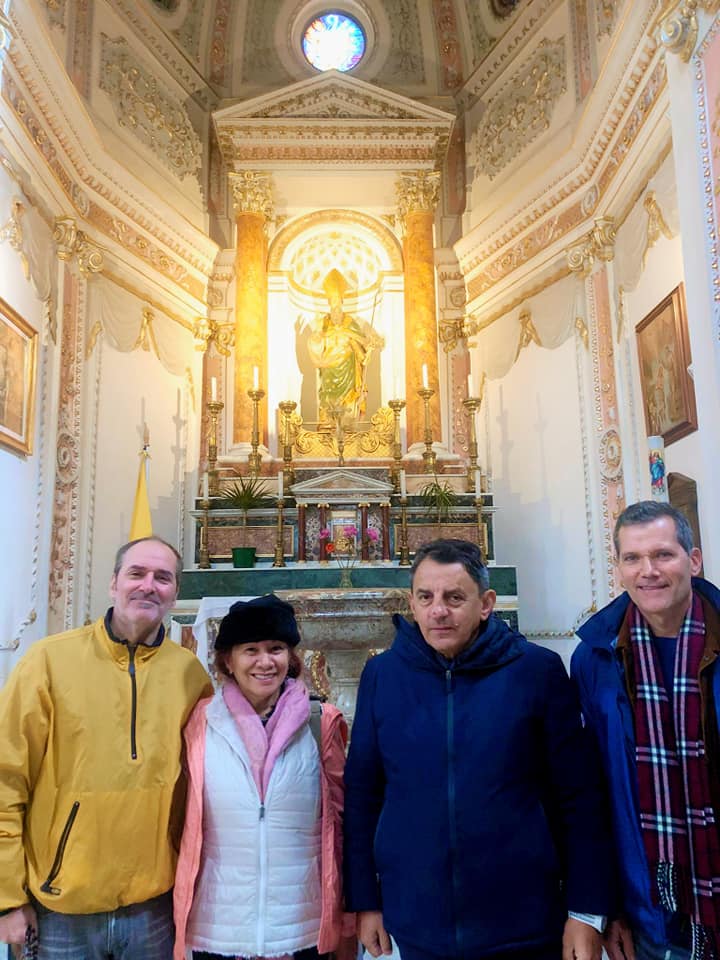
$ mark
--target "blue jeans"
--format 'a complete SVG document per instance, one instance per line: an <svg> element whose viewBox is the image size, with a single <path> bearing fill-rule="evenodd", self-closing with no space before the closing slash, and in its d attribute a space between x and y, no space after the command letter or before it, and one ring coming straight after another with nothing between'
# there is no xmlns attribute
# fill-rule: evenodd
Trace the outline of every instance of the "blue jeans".
<svg viewBox="0 0 720 960"><path fill-rule="evenodd" d="M504 952L493 954L491 960L562 960L562 947L559 942L555 947L538 947L525 950ZM410 946L398 943L398 948L401 960L461 960L459 957L440 958ZM482 960L481 956L467 955L462 960Z"/></svg>
<svg viewBox="0 0 720 960"><path fill-rule="evenodd" d="M62 914L35 903L38 922L38 960L172 960L174 941L172 891L142 903L119 908L113 911L93 914Z"/></svg>
<svg viewBox="0 0 720 960"><path fill-rule="evenodd" d="M651 942L641 934L635 931L634 935L636 956L636 960L690 960L691 954L691 950L686 947L671 945L658 945Z"/></svg>

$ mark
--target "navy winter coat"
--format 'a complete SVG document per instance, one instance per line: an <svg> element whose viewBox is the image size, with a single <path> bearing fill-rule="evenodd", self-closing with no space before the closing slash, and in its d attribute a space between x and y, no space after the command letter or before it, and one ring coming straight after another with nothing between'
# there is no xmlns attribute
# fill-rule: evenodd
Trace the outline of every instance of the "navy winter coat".
<svg viewBox="0 0 720 960"><path fill-rule="evenodd" d="M630 601L628 594L624 592L585 623L578 631L581 641L572 657L571 674L577 685L583 713L588 731L595 739L607 781L619 879L619 903L613 913L624 914L633 928L640 931L655 944L666 943L665 914L661 907L653 902L650 873L640 823L633 709L627 695L622 663L615 652L618 635ZM720 591L711 583L701 578L693 578L692 586L720 613ZM707 668L711 678L714 704L720 703L720 671L716 662ZM720 716L716 714L716 720L720 736Z"/></svg>
<svg viewBox="0 0 720 960"><path fill-rule="evenodd" d="M588 756L574 692L559 656L530 643L493 614L471 646L451 662L427 645L417 627L396 616L397 636L390 650L368 661L361 679L345 780L345 839L346 907L351 911L382 910L385 927L397 941L441 957L479 957L510 949L528 949L559 944L568 910L604 915L609 908L607 838L600 796Z"/></svg>

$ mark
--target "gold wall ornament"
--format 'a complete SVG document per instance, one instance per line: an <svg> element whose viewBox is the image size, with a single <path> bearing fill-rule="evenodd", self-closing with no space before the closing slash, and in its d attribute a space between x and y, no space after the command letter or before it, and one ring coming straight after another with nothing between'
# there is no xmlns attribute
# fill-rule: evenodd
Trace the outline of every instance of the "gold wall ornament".
<svg viewBox="0 0 720 960"><path fill-rule="evenodd" d="M467 316L445 320L441 320L439 324L438 333L439 342L443 345L444 352L451 353L459 343L467 346L468 338L478 333L480 326L478 321L474 317Z"/></svg>
<svg viewBox="0 0 720 960"><path fill-rule="evenodd" d="M477 169L491 180L544 131L549 128L554 105L566 89L567 81L565 38L550 42L546 37L538 46L533 54L503 87L503 92L490 102L472 138L471 151L474 155Z"/></svg>
<svg viewBox="0 0 720 960"><path fill-rule="evenodd" d="M593 229L586 234L577 242L566 249L566 256L569 270L581 277L588 277L592 272L596 259L606 262L613 260L616 235L616 229L613 217L604 217L595 219Z"/></svg>
<svg viewBox="0 0 720 960"><path fill-rule="evenodd" d="M190 175L196 175L201 165L202 145L183 102L167 89L163 89L158 81L134 56L132 49L124 38L113 40L101 33L102 46L99 85L110 98L117 119L121 126L126 127L181 180Z"/></svg>
<svg viewBox="0 0 720 960"><path fill-rule="evenodd" d="M661 236L665 236L668 239L672 239L672 234L665 220L654 191L649 191L643 202L644 209L646 210L648 217L645 246L643 251L642 260L642 266L645 270L648 251L657 243Z"/></svg>
<svg viewBox="0 0 720 960"><path fill-rule="evenodd" d="M660 21L660 40L664 47L671 52L679 55L684 62L689 62L696 44L698 35L698 25L696 10L698 5L697 0L682 0L682 2L672 7Z"/></svg>
<svg viewBox="0 0 720 960"><path fill-rule="evenodd" d="M390 407L381 407L371 417L369 430L357 430L344 426L342 437L344 459L389 458L393 456L394 425L394 417ZM336 431L310 431L302 428L302 419L295 413L292 418L297 428L294 440L298 457L309 459L335 459L339 455Z"/></svg>
<svg viewBox="0 0 720 960"><path fill-rule="evenodd" d="M85 355L87 360L91 356L99 336L102 331L102 323L97 319L89 331L87 342Z"/></svg>
<svg viewBox="0 0 720 960"><path fill-rule="evenodd" d="M77 229L76 221L71 217L61 217L54 220L53 240L56 244L58 258L63 261L69 261L76 257L80 271L84 275L92 274L101 272L104 267L104 258L101 246L89 238L84 231Z"/></svg>
<svg viewBox="0 0 720 960"><path fill-rule="evenodd" d="M10 217L0 229L0 242L7 241L10 245L19 255L24 274L26 281L30 281L30 266L26 255L23 250L23 233L21 220L25 210L23 202L16 198L11 202L11 210Z"/></svg>
<svg viewBox="0 0 720 960"><path fill-rule="evenodd" d="M229 356L235 341L235 329L233 323L220 323L210 318L198 316L193 327L193 335L195 342L195 350L206 352L212 344L221 356Z"/></svg>
<svg viewBox="0 0 720 960"><path fill-rule="evenodd" d="M575 321L575 328L586 350L589 350L589 333L587 325L582 317L578 316Z"/></svg>
<svg viewBox="0 0 720 960"><path fill-rule="evenodd" d="M403 222L408 214L414 212L434 212L439 198L440 173L436 171L412 171L399 174L396 184L396 194L399 218Z"/></svg>
<svg viewBox="0 0 720 960"><path fill-rule="evenodd" d="M517 360L521 351L532 343L542 346L540 339L532 319L531 313L529 309L524 309L520 314L519 318L520 324L520 333L515 357L515 361Z"/></svg>
<svg viewBox="0 0 720 960"><path fill-rule="evenodd" d="M233 206L235 215L251 212L260 214L267 220L272 219L274 209L273 196L273 179L269 173L246 170L239 173L230 172L228 176L232 194Z"/></svg>

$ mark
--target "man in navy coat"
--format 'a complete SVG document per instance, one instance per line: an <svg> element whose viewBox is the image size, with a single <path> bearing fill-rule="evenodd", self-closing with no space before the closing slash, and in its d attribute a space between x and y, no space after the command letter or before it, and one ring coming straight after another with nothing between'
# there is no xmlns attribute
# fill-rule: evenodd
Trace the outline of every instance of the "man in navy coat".
<svg viewBox="0 0 720 960"><path fill-rule="evenodd" d="M396 939L403 960L481 960L600 960L600 934L609 906L607 840L603 810L572 686L558 654L528 642L492 612L496 601L478 546L462 540L436 540L419 548L411 573L411 607L415 623L396 617L397 636L391 648L368 662L361 678L346 774L345 839L346 907L358 912L359 938L374 957L391 952L389 933Z"/></svg>

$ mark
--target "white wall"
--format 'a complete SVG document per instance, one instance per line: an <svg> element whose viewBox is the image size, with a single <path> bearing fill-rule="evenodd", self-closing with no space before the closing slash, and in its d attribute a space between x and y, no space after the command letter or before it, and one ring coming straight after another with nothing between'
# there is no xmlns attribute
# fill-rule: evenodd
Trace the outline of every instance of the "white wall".
<svg viewBox="0 0 720 960"><path fill-rule="evenodd" d="M591 590L585 512L585 491L582 458L580 405L575 338L570 338L559 349L547 350L531 344L501 381L490 382L486 392L495 500L495 545L497 562L517 565L520 627L524 631L544 633L570 630L576 617L591 604Z"/></svg>

